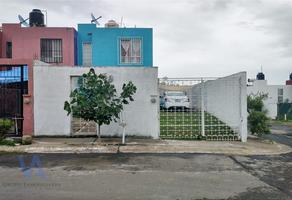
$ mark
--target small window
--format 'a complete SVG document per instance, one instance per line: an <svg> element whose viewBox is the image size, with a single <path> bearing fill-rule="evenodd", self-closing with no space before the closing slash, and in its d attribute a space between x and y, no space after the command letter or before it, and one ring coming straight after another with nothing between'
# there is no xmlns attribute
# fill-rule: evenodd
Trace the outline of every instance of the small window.
<svg viewBox="0 0 292 200"><path fill-rule="evenodd" d="M283 96L278 96L278 103L283 103Z"/></svg>
<svg viewBox="0 0 292 200"><path fill-rule="evenodd" d="M283 103L283 98L284 100L283 95L283 88L278 88L278 103Z"/></svg>
<svg viewBox="0 0 292 200"><path fill-rule="evenodd" d="M76 77L78 76L73 76L75 77L71 77L71 87L72 91L76 89L79 89L82 84L83 86L84 80L85 79L81 76Z"/></svg>
<svg viewBox="0 0 292 200"><path fill-rule="evenodd" d="M141 64L142 59L141 56L141 49L142 43L141 39L137 38L124 38L120 40L120 63L123 64Z"/></svg>
<svg viewBox="0 0 292 200"><path fill-rule="evenodd" d="M83 47L82 51L83 55L82 57L83 59L83 66L92 66L92 47L91 43L83 43Z"/></svg>
<svg viewBox="0 0 292 200"><path fill-rule="evenodd" d="M48 63L61 63L63 62L62 47L62 39L41 39L41 61Z"/></svg>
<svg viewBox="0 0 292 200"><path fill-rule="evenodd" d="M6 45L6 58L12 58L12 42L7 42Z"/></svg>

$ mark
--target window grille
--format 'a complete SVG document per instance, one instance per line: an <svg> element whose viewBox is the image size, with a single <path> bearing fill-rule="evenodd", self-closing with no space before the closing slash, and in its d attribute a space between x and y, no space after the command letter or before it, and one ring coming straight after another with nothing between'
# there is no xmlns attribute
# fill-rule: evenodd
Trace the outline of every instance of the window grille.
<svg viewBox="0 0 292 200"><path fill-rule="evenodd" d="M62 39L41 39L41 61L48 63L61 63L63 62L62 47Z"/></svg>

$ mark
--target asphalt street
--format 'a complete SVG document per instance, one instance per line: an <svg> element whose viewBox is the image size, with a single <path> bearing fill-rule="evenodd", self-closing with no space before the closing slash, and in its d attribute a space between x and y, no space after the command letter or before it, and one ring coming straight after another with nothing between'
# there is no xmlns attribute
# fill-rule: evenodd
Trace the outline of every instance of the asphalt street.
<svg viewBox="0 0 292 200"><path fill-rule="evenodd" d="M0 199L11 200L41 199L46 200L60 199L64 200L99 199L114 199L125 200L131 199L196 200L218 200L222 199L233 200L292 200L292 153L277 155L255 156L237 156L225 154L168 154L164 153L150 154L117 153L113 154L92 154L88 153L82 154L32 154L0 153ZM290 127L275 124L272 128L273 133L265 137L290 146L292 142L291 136L292 132Z"/></svg>
<svg viewBox="0 0 292 200"><path fill-rule="evenodd" d="M178 200L191 199L228 199L232 200L247 199L261 199L266 200L275 199L292 199L292 153L275 156L237 156L206 154L27 154L23 155L15 154L0 154L0 199L10 200L25 199L124 199L171 199ZM30 168L31 162L34 167Z"/></svg>
<svg viewBox="0 0 292 200"><path fill-rule="evenodd" d="M265 135L263 136L266 138L274 141L280 143L287 145L291 147L292 147L292 126L290 126L279 124L273 124L271 128L271 134Z"/></svg>

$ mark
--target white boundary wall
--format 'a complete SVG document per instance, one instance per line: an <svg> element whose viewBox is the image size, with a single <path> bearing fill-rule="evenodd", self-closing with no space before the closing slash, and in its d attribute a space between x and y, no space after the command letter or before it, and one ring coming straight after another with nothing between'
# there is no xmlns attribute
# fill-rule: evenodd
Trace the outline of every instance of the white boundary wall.
<svg viewBox="0 0 292 200"><path fill-rule="evenodd" d="M80 76L84 73L88 72L90 68L84 67L65 67L49 66L40 62L36 62L33 69L34 75L34 136L41 136L45 135L50 136L71 136L71 117L66 115L66 113L63 108L64 104L64 101L69 100L69 95L72 87L71 82L72 77ZM94 67L96 73L105 73L113 76L113 82L115 85L118 92L121 90L122 84L129 81L133 81L137 88L137 92L134 96L135 101L125 106L124 113L124 119L127 124L126 129L126 135L144 136L146 137L159 138L159 107L158 84L157 80L158 70L156 67L147 68L141 67ZM121 136L122 132L122 128L118 124L113 122L110 126L103 125L101 130L103 135L112 136ZM157 101L155 103L151 102L153 98Z"/></svg>
<svg viewBox="0 0 292 200"><path fill-rule="evenodd" d="M287 100L288 98L289 102L292 102L292 85L268 85L267 80L254 80L253 85L251 85L247 87L247 91L248 95L252 94L255 95L262 93L263 94L267 94L268 98L264 100L264 105L268 112L268 116L273 119L276 119L278 112L278 89L283 89L283 101Z"/></svg>
<svg viewBox="0 0 292 200"><path fill-rule="evenodd" d="M203 94L204 104L204 110L220 119L220 120L224 122L237 132L238 132L242 142L246 142L247 138L247 97L246 76L246 72L241 72L236 74L214 80L206 81L206 82L194 85L191 90L191 102L193 106L200 110L202 105L201 102Z"/></svg>

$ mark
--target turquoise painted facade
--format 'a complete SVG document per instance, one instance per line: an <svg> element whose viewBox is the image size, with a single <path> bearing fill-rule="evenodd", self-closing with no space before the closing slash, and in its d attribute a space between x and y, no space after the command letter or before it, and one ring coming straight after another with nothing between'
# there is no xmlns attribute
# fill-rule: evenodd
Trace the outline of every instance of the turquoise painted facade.
<svg viewBox="0 0 292 200"><path fill-rule="evenodd" d="M102 28L98 27L94 24L78 24L78 66L84 66L83 57L83 44L91 44L91 53L92 61L91 59L92 66L116 66L151 67L153 66L153 33L152 28ZM121 44L122 40L132 40L139 41L139 45L135 44L141 47L141 49L139 48L139 62L129 63L123 61L123 56Z"/></svg>

